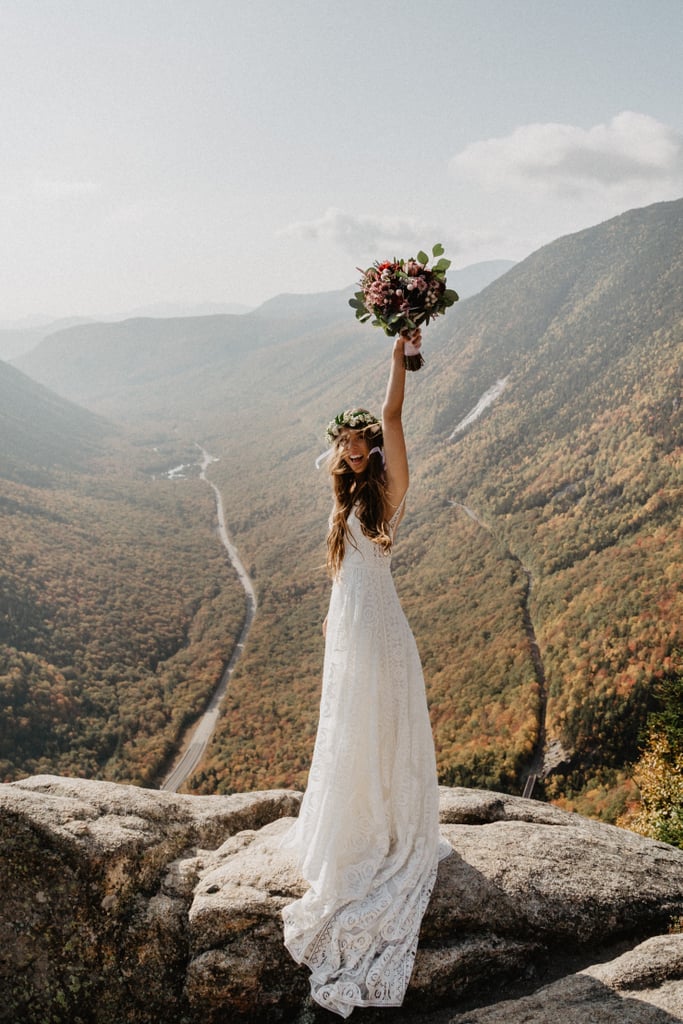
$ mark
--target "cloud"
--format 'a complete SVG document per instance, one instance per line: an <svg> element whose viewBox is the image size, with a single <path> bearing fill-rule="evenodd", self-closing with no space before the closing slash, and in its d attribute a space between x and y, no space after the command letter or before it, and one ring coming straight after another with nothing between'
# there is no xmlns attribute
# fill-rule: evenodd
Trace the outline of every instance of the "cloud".
<svg viewBox="0 0 683 1024"><path fill-rule="evenodd" d="M382 217L372 215L352 214L331 206L319 219L292 223L278 232L280 237L317 241L331 242L356 255L372 253L374 257L385 251L397 252L412 249L418 249L434 244L429 239L440 240L439 229L409 217L404 218Z"/></svg>
<svg viewBox="0 0 683 1024"><path fill-rule="evenodd" d="M320 218L292 223L278 233L282 239L315 242L353 254L355 267L391 255L405 256L442 241L448 257L460 266L496 258L520 259L554 239L604 221L626 210L680 197L683 192L683 134L646 114L623 111L607 122L587 128L562 123L537 123L520 126L507 135L471 143L449 161L450 183L445 175L432 197L438 199L438 210L432 221L407 215L350 212L330 206ZM371 200L366 196L367 208L372 209Z"/></svg>
<svg viewBox="0 0 683 1024"><path fill-rule="evenodd" d="M580 195L594 190L628 192L643 190L648 202L655 193L674 194L683 189L683 134L647 115L624 110L606 124L598 124L588 129L560 123L532 124L519 127L508 136L473 142L451 159L450 168L456 177L472 180L489 189L525 184L559 194Z"/></svg>
<svg viewBox="0 0 683 1024"><path fill-rule="evenodd" d="M457 225L451 223L446 214L442 223L430 222L411 217L397 217L350 213L335 207L329 207L321 217L312 220L295 222L276 233L281 238L333 244L354 257L354 266L367 265L374 259L414 255L421 249L429 253L436 242L443 243L448 258L457 259L470 250L477 252L481 249L498 255L505 247L505 240L501 237L497 225L475 223L471 228L461 223Z"/></svg>

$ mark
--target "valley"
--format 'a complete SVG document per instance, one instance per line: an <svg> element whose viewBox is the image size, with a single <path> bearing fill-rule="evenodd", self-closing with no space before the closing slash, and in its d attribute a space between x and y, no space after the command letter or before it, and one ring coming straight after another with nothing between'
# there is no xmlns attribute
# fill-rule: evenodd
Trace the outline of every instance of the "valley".
<svg viewBox="0 0 683 1024"><path fill-rule="evenodd" d="M521 793L530 775L538 775L534 795L614 821L637 796L631 779L658 684L681 676L683 610L678 575L683 553L680 519L683 367L683 202L639 209L546 246L456 306L424 334L425 367L410 379L405 416L412 474L407 511L393 563L395 581L423 660L441 782ZM29 677L21 659L41 659L39 672L69 700L83 700L85 667L116 619L109 587L92 585L85 595L88 623L69 648L56 649L54 610L39 593L61 593L59 580L114 574L135 613L117 627L130 656L104 651L88 684L98 691L89 718L107 723L80 759L57 750L39 755L7 736L3 750L6 778L47 767L153 786L168 775L178 745L200 719L241 636L248 604L259 605L204 754L181 787L185 792L216 793L305 785L317 720L322 652L321 628L330 588L323 565L330 483L315 467L329 416L350 404L380 407L389 351L381 334L356 323L342 292L316 296L282 296L247 314L75 325L48 336L7 370L26 382L25 408L37 401L37 382L68 403L70 432L45 426L42 459L33 462L18 430L3 472L1 499L22 515L4 517L2 578L8 580L3 639L18 659L0 673L8 706L17 706L7 678ZM212 455L210 478L222 497L224 521L254 590L250 601L215 534L216 496L199 477L155 481L144 497L149 523L131 512L155 468L191 463L197 444ZM162 549L174 567L163 572L161 594L147 585L151 554ZM56 468L54 445L61 432L78 458ZM130 642L136 633L166 644L154 655ZM22 603L27 628L9 619ZM129 713L134 691L142 706ZM45 537L41 524L57 516ZM37 738L34 750L53 751Z"/></svg>
<svg viewBox="0 0 683 1024"><path fill-rule="evenodd" d="M209 483L214 493L219 534L223 545L227 551L231 564L239 579L245 593L246 610L243 624L231 655L207 707L196 726L192 727L189 737L182 742L182 749L171 770L164 779L160 788L175 793L194 772L201 762L216 726L222 703L225 698L232 673L247 641L257 608L256 592L237 551L229 536L225 522L222 497L216 485L207 479L207 469L215 459L200 447L202 458L200 469L200 479Z"/></svg>

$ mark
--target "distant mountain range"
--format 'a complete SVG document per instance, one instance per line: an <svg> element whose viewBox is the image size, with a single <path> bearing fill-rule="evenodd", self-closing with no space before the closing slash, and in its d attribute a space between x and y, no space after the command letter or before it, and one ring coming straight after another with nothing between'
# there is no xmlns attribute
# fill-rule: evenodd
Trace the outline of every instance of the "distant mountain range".
<svg viewBox="0 0 683 1024"><path fill-rule="evenodd" d="M683 668L683 609L677 569L683 562L681 465L683 376L683 200L634 211L547 245L460 302L423 332L426 366L407 381L406 422L413 471L408 509L393 561L397 584L423 658L441 778L445 782L521 790L528 773L543 775L546 796L613 817L630 793L628 775L656 681ZM228 526L259 590L259 610L208 759L194 779L195 790L209 792L304 784L317 713L321 652L319 634L329 585L321 568L329 493L324 474L312 469L329 416L353 403L380 408L390 347L381 332L356 323L347 304L349 290L310 296L278 296L248 314L76 325L49 335L15 365L65 397L143 437L187 446L198 440L220 460L210 469L224 496Z"/></svg>
<svg viewBox="0 0 683 1024"><path fill-rule="evenodd" d="M322 293L275 296L248 314L168 318L139 317L117 322L80 323L48 334L29 351L13 360L13 364L60 394L86 406L113 415L124 414L133 390L140 395L139 410L176 418L187 410L188 401L201 392L204 408L213 404L205 392L213 386L218 404L236 389L241 396L245 391L234 370L258 351L296 343L303 337L314 355L322 352L333 327L345 333L358 329L348 304L354 288ZM483 287L512 264L507 261L493 261L462 270L464 289ZM158 392L158 404L148 394L150 384L169 377L163 389ZM263 372L268 377L273 363L268 355ZM277 391L282 381L279 373L273 383Z"/></svg>
<svg viewBox="0 0 683 1024"><path fill-rule="evenodd" d="M9 361L29 351L38 344L47 335L74 325L74 324L92 322L84 318L74 317L53 321L32 323L28 325L18 324L6 324L0 325L0 360Z"/></svg>
<svg viewBox="0 0 683 1024"><path fill-rule="evenodd" d="M294 312L310 317L315 307L323 308L331 297L336 294L340 300L340 307L346 306L341 301L354 289L350 288L336 293L301 295L280 295L268 300L256 309L237 303L158 303L135 308L124 314L95 317L74 317L58 320L38 318L34 321L0 323L0 360L11 361L32 350L45 338L75 325L99 323L119 323L126 320L149 319L182 319L224 315L243 315L253 312L260 316L268 316L274 309L279 316L283 311ZM512 261L494 259L451 271L449 283L464 298L481 290L514 265Z"/></svg>

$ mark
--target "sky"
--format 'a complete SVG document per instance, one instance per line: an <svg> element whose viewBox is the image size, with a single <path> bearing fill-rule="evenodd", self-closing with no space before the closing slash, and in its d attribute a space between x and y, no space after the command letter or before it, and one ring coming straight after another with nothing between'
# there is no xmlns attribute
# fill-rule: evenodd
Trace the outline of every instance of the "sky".
<svg viewBox="0 0 683 1024"><path fill-rule="evenodd" d="M455 268L493 259L520 260L557 237L597 224L626 210L683 196L683 0L307 0L0 0L0 325L37 317L118 316L158 304L236 303L252 307L281 292L303 293L345 289L376 259L410 256L441 241Z"/></svg>

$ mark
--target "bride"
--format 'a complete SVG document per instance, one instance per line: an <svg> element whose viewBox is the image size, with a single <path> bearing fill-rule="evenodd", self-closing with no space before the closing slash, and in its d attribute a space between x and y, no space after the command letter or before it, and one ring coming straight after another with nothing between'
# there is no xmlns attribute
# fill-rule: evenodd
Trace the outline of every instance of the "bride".
<svg viewBox="0 0 683 1024"><path fill-rule="evenodd" d="M421 921L434 885L439 860L451 850L439 837L437 775L420 658L390 574L391 553L404 511L409 472L402 422L405 383L404 344L409 339L419 350L420 330L396 338L381 422L364 409L352 409L339 414L326 429L331 448L327 454L334 499L327 542L328 564L333 580L329 610L325 623L325 651L319 724L313 758L299 817L287 845L293 844L302 874L310 887L303 897L283 909L285 944L295 960L311 968L311 994L318 1003L346 1018L356 1006L397 1006L402 1003L413 966Z"/></svg>

